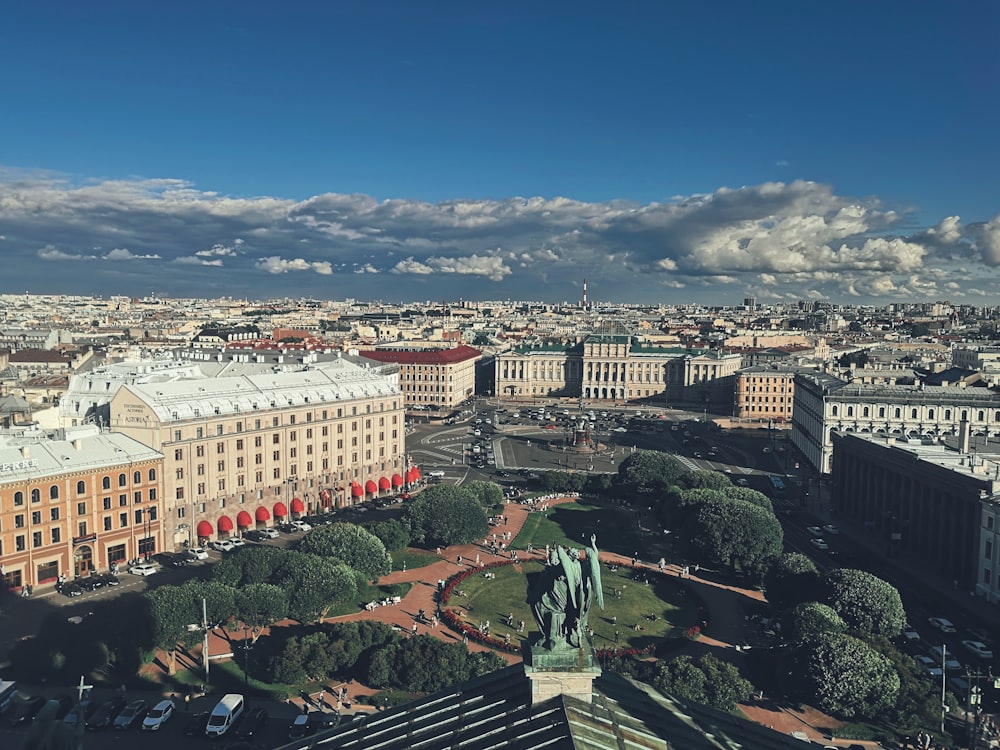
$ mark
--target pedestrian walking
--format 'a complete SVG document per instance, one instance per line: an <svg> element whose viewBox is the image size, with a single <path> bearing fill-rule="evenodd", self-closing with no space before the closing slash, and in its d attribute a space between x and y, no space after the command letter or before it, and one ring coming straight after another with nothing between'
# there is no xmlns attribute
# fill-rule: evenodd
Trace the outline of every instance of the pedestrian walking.
<svg viewBox="0 0 1000 750"><path fill-rule="evenodd" d="M619 641L620 634L617 628L614 632L614 642L616 645Z"/></svg>
<svg viewBox="0 0 1000 750"><path fill-rule="evenodd" d="M416 622L415 621L412 627L412 635L415 636L418 634L418 626Z"/></svg>

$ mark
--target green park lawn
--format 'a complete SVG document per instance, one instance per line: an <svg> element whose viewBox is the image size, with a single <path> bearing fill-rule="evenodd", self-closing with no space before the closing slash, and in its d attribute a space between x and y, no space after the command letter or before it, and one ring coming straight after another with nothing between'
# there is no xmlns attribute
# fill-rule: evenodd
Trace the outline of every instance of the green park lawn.
<svg viewBox="0 0 1000 750"><path fill-rule="evenodd" d="M391 553L393 571L399 571L404 569L409 570L424 567L440 561L442 558L430 552L413 548L407 548L402 550L398 550Z"/></svg>
<svg viewBox="0 0 1000 750"><path fill-rule="evenodd" d="M512 543L515 548L524 549L530 544L536 548L543 548L547 544L559 544L574 547L589 546L591 534L596 534L598 549L631 557L636 551L642 548L642 543L637 535L628 511L616 507L579 500L574 502L555 505L545 512L529 512L521 531Z"/></svg>
<svg viewBox="0 0 1000 750"><path fill-rule="evenodd" d="M594 631L594 647L599 648L615 648L615 630L619 632L617 647L642 649L665 638L682 636L685 629L699 623L698 602L687 594L678 579L649 572L649 583L633 580L631 568L621 567L614 574L602 564L602 585L605 603L603 612L595 603L589 615L589 625ZM467 594L463 597L453 593L448 607L460 613L468 624L475 627L488 620L491 636L500 638L509 633L513 644L518 645L526 638L530 639L538 629L527 602L527 575L540 571L543 567L540 562L529 562L519 565L509 565L489 569L496 577L488 580L481 573L469 577L455 588ZM517 624L522 618L525 622L525 633L517 633ZM505 622L509 613L513 614L514 628L508 627Z"/></svg>

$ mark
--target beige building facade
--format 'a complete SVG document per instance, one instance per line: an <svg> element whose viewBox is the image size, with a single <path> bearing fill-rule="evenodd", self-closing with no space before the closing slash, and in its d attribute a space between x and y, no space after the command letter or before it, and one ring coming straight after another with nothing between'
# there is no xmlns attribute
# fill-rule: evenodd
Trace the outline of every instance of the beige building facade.
<svg viewBox="0 0 1000 750"><path fill-rule="evenodd" d="M309 513L348 505L404 487L410 470L405 452L403 398L395 378L395 368L381 369L345 359L264 373L123 386L110 402L111 427L164 453L166 533L174 547L227 537Z"/></svg>
<svg viewBox="0 0 1000 750"><path fill-rule="evenodd" d="M389 348L361 351L362 356L379 362L395 364L399 367L399 383L407 406L421 408L433 407L444 410L453 409L475 394L476 375L476 364L483 354L473 347L463 345L446 349L409 349Z"/></svg>

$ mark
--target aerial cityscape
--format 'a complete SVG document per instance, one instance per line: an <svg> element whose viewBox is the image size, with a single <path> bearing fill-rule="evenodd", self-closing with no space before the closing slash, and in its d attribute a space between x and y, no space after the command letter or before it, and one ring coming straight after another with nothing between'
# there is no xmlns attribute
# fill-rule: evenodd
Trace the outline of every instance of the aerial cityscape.
<svg viewBox="0 0 1000 750"><path fill-rule="evenodd" d="M0 28L0 97L0 541L0 748L122 747L175 748L608 748L983 748L1000 746L1000 464L1000 156L990 127L998 114L1000 5L735 3L424 5L392 1L358 4L186 3L14 4Z"/></svg>

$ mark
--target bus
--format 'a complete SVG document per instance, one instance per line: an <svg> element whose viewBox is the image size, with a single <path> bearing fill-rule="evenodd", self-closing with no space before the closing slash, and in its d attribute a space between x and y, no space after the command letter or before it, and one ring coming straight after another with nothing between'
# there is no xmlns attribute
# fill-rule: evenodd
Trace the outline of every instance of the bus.
<svg viewBox="0 0 1000 750"><path fill-rule="evenodd" d="M771 495L773 499L784 499L786 496L786 486L783 480L779 477L775 476L771 476L770 479L772 490Z"/></svg>

